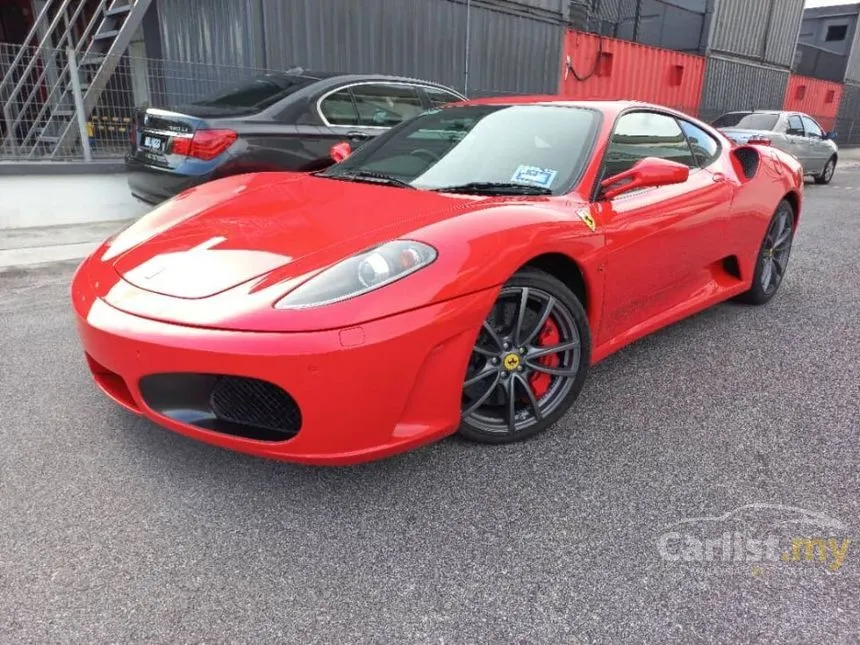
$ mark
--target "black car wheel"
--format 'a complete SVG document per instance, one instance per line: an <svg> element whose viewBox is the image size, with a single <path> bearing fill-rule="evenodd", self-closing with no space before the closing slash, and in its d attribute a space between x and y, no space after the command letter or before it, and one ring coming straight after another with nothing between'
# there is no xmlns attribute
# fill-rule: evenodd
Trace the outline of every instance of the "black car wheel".
<svg viewBox="0 0 860 645"><path fill-rule="evenodd" d="M828 161L821 173L821 174L815 177L815 183L822 185L829 184L832 179L835 172L836 162L836 158L831 157Z"/></svg>
<svg viewBox="0 0 860 645"><path fill-rule="evenodd" d="M743 302L758 305L767 303L775 294L781 284L786 272L794 235L794 211L790 203L782 200L772 218L759 251L751 288L739 298Z"/></svg>
<svg viewBox="0 0 860 645"><path fill-rule="evenodd" d="M484 443L512 443L534 436L554 424L570 407L582 389L591 359L591 338L586 314L581 303L569 288L552 276L536 269L518 271L503 287L477 338L466 374L462 398L462 419L459 432L467 438Z"/></svg>

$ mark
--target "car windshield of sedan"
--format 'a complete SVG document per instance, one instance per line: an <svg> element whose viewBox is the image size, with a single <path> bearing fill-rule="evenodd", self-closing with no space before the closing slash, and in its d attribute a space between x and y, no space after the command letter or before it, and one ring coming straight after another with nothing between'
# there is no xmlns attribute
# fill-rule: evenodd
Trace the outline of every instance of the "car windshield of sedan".
<svg viewBox="0 0 860 645"><path fill-rule="evenodd" d="M359 148L343 161L316 175L334 179L376 182L427 190L480 194L559 194L569 190L578 179L590 155L600 120L600 113L591 109L561 105L477 105L448 107L429 111L402 124Z"/></svg>

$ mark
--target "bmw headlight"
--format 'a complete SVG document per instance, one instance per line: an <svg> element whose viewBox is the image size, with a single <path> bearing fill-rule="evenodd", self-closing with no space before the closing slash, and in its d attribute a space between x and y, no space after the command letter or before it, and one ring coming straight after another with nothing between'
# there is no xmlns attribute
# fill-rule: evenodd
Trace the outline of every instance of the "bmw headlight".
<svg viewBox="0 0 860 645"><path fill-rule="evenodd" d="M429 245L409 240L396 240L351 257L323 271L298 287L276 303L275 307L279 309L307 308L330 304L355 297L389 284L405 277L432 263L437 258L437 251Z"/></svg>

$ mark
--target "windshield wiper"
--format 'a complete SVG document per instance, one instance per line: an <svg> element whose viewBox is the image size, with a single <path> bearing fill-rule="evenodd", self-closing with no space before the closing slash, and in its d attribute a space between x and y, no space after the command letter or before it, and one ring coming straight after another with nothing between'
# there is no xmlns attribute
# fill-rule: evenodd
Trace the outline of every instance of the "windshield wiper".
<svg viewBox="0 0 860 645"><path fill-rule="evenodd" d="M455 185L431 189L435 192L441 192L471 194L512 195L552 195L552 190L544 187L510 182L471 182L460 185Z"/></svg>
<svg viewBox="0 0 860 645"><path fill-rule="evenodd" d="M334 174L325 174L321 173L320 176L335 179L342 179L354 181L359 181L366 180L370 183L376 183L413 189L417 189L410 184L387 174L370 170L356 170L356 171Z"/></svg>

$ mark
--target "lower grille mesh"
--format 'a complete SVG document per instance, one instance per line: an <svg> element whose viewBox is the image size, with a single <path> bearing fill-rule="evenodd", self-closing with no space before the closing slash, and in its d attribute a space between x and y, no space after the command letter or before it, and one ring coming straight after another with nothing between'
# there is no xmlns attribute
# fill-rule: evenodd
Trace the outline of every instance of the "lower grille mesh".
<svg viewBox="0 0 860 645"><path fill-rule="evenodd" d="M260 427L290 435L296 434L301 426L301 413L294 399L286 392L276 385L253 378L230 376L221 376L211 390L210 403L212 410L219 419L233 423Z"/></svg>

